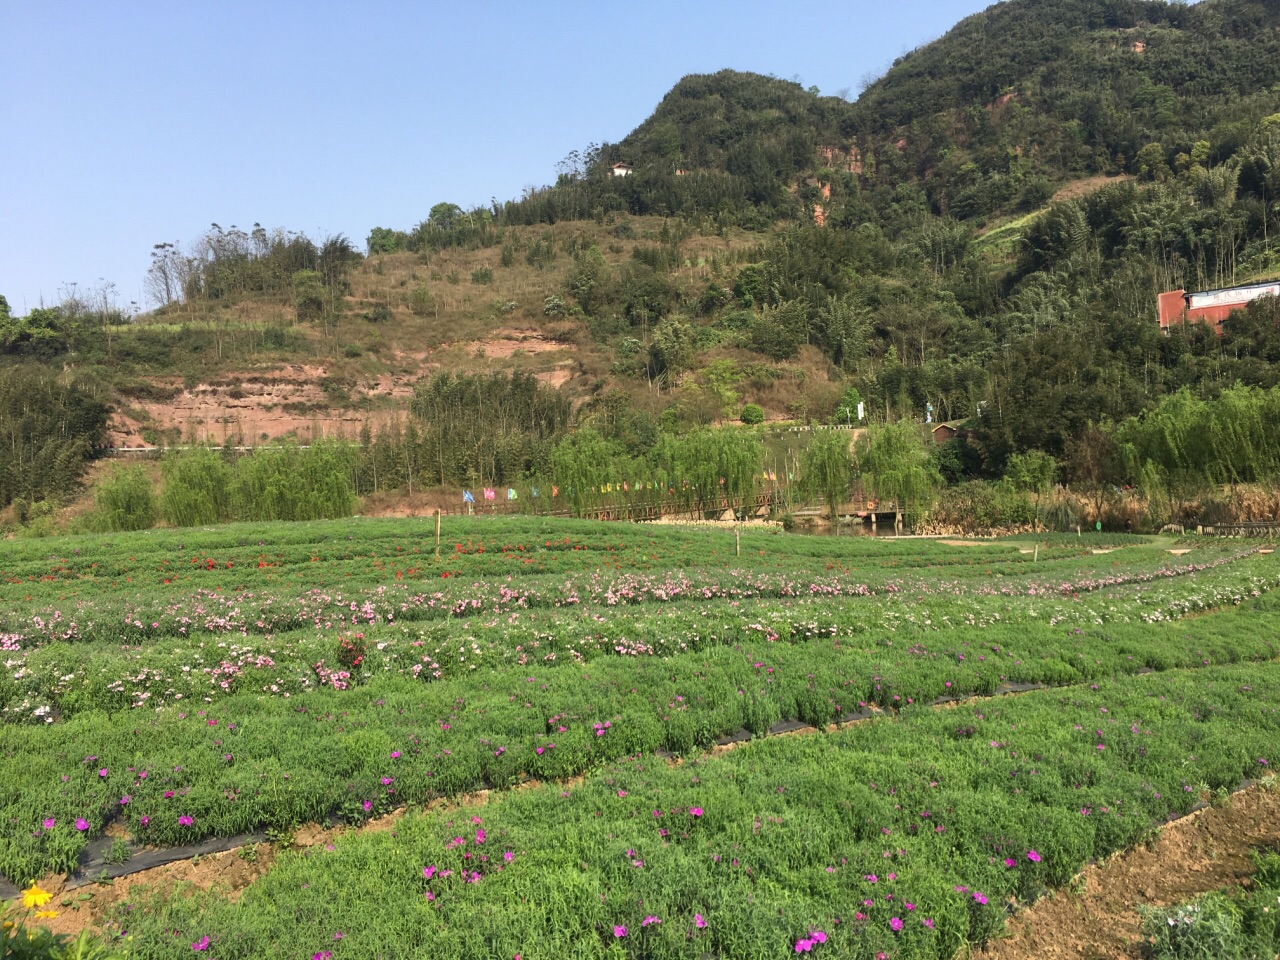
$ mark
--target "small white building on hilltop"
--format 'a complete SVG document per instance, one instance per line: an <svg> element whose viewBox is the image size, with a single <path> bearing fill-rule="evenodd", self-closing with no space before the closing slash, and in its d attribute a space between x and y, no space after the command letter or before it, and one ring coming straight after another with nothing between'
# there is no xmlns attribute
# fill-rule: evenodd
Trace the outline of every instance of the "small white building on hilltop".
<svg viewBox="0 0 1280 960"><path fill-rule="evenodd" d="M630 175L633 171L632 164L624 162L618 162L611 166L612 177L621 177Z"/></svg>

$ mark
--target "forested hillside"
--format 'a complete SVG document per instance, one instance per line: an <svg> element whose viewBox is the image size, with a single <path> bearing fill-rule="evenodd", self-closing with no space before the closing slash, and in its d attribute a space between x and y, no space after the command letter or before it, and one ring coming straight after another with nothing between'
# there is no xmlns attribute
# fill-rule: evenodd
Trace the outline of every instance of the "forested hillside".
<svg viewBox="0 0 1280 960"><path fill-rule="evenodd" d="M1268 389L1280 385L1280 309L1265 299L1225 323L1223 336L1196 325L1160 333L1154 299L1163 289L1206 289L1280 274L1273 242L1280 209L1280 6L1237 0L1206 0L1193 6L1137 0L1009 0L963 21L940 39L904 56L853 102L777 78L730 71L683 78L626 139L568 153L553 184L474 211L442 201L414 226L374 227L361 254L347 238L215 227L189 245L158 244L148 280L158 309L135 316L101 294L0 321L0 351L7 360L72 369L115 398L117 435L250 442L342 433L381 453L373 484L504 482L545 469L563 432L592 426L612 457L650 457L664 435L736 419L848 420L860 400L872 421L967 420L964 432L932 453L936 474L951 484L1006 475L1012 457L1034 452L1052 457L1056 479L1082 484L1136 480L1113 425L1133 421L1179 390L1204 403L1237 386ZM439 370L485 376L515 370L560 391L568 408L551 426L490 430L474 411L442 426L438 401L458 388L429 376ZM0 486L29 500L55 494L29 479Z"/></svg>

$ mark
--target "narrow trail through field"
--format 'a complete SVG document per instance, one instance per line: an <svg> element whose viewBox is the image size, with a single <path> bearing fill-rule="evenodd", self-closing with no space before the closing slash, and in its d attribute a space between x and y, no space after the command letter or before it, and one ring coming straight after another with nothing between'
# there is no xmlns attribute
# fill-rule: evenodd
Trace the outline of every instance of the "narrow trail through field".
<svg viewBox="0 0 1280 960"><path fill-rule="evenodd" d="M39 882L62 908L47 924L54 932L76 935L83 929L96 929L112 906L129 900L136 887L171 890L184 886L197 890L218 890L234 902L244 890L265 873L284 849L300 850L328 845L347 833L391 831L410 810L434 811L475 808L514 791L534 790L549 784L562 787L583 783L588 773L563 780L545 781L530 779L501 790L487 789L436 799L421 807L403 807L359 826L308 824L296 829L291 847L268 842L265 834L211 839L198 846L146 849L124 864L105 864L98 858L72 875L52 875ZM1220 883L1209 879L1220 875L1220 849L1205 846L1200 853L1204 864L1193 875L1210 884L1185 895L1215 888L1247 874L1247 851L1253 834L1280 840L1280 792L1251 787L1234 795L1231 807L1199 811L1161 827L1161 837L1176 826L1181 830L1201 814L1214 814L1206 822L1217 825L1245 797L1248 811L1263 806L1264 812L1251 817L1247 812L1233 813L1229 836L1238 839L1231 863L1236 872ZM821 729L794 719L774 724L764 737L753 737L746 729L719 739L703 752L714 757L766 738L831 733L876 719L897 720L898 714L872 706ZM1070 691L1086 685L1006 684L990 695L943 699L928 706L934 710L951 710L1044 690ZM1031 931L1029 924L1051 925L1060 921L1054 913L1041 922L1041 912L1065 901L1061 892L1010 921L1010 931ZM1125 881L1108 886L1100 879L1100 893L1087 907L1099 912L1109 905L1137 916L1132 903L1118 899L1119 892L1130 892ZM1143 851L1124 852L1085 872L1086 879L1095 872ZM1188 846L1184 841L1170 841L1182 844L1165 869L1175 875ZM656 756L675 767L685 759L660 750ZM1001 958L1049 955L1030 947L1027 953L997 954ZM1152 879L1144 889L1163 890L1163 886ZM1175 671L1142 670L1142 675ZM1115 956L1106 952L1084 956ZM1142 867L1153 874L1159 870Z"/></svg>
<svg viewBox="0 0 1280 960"><path fill-rule="evenodd" d="M1071 888L1056 891L1008 921L1009 937L992 941L980 955L994 960L1101 960L1105 958L1140 958L1145 955L1139 906L1170 906L1217 889L1248 884L1253 868L1248 856L1251 848L1280 843L1280 789L1255 785L1233 795L1228 805L1202 809L1162 827L1153 843L1123 851L1086 869Z"/></svg>

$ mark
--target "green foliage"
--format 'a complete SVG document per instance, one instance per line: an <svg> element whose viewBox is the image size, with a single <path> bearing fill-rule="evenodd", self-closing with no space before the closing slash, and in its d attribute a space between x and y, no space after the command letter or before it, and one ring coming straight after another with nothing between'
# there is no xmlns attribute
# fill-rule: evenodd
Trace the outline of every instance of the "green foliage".
<svg viewBox="0 0 1280 960"><path fill-rule="evenodd" d="M879 498L894 502L904 515L916 519L929 513L942 480L933 461L926 441L917 425L906 421L870 427L856 446L856 463L860 474Z"/></svg>
<svg viewBox="0 0 1280 960"><path fill-rule="evenodd" d="M199 526L230 521L233 516L232 495L234 468L211 448L197 447L190 450L167 454L162 465L164 484L159 506L161 515L168 524L177 527Z"/></svg>
<svg viewBox="0 0 1280 960"><path fill-rule="evenodd" d="M317 441L306 448L290 445L261 448L235 462L230 497L233 515L238 519L266 521L289 520L309 520L349 516L355 511L356 499L353 482L357 459L353 446L337 442Z"/></svg>
<svg viewBox="0 0 1280 960"><path fill-rule="evenodd" d="M749 425L757 425L763 423L765 418L764 409L757 404L748 404L743 407L739 418L742 423Z"/></svg>
<svg viewBox="0 0 1280 960"><path fill-rule="evenodd" d="M437 483L509 483L519 478L544 472L552 444L569 425L571 407L567 396L540 383L532 373L458 374L443 372L418 383L410 407L416 422L417 439L410 454L419 474Z"/></svg>
<svg viewBox="0 0 1280 960"><path fill-rule="evenodd" d="M76 488L87 461L104 436L109 410L95 386L66 382L51 371L35 366L0 367L0 445L6 453L0 461L0 505L6 505L18 496L29 502L64 496Z"/></svg>
<svg viewBox="0 0 1280 960"><path fill-rule="evenodd" d="M116 466L97 486L96 509L93 519L93 526L105 531L123 531L147 529L154 525L158 515L156 497L150 480L140 465Z"/></svg>
<svg viewBox="0 0 1280 960"><path fill-rule="evenodd" d="M811 496L820 496L826 500L832 520L836 520L838 508L847 501L851 484L855 474L849 435L840 429L817 434L802 452L800 463L800 485L805 494Z"/></svg>
<svg viewBox="0 0 1280 960"><path fill-rule="evenodd" d="M311 322L321 319L326 312L327 302L321 274L314 270L301 270L292 275L292 299L297 318L301 322Z"/></svg>
<svg viewBox="0 0 1280 960"><path fill-rule="evenodd" d="M366 242L366 247L369 255L394 253L408 249L408 234L403 231L380 227L374 227L370 232Z"/></svg>

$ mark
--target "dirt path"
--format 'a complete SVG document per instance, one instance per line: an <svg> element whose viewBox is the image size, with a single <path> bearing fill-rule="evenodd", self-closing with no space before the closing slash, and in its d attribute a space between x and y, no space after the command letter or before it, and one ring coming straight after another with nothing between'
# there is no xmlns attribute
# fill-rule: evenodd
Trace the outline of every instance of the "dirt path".
<svg viewBox="0 0 1280 960"><path fill-rule="evenodd" d="M1163 827L1154 843L1123 852L1085 870L1071 890L1060 890L1008 921L1009 937L991 943L980 955L993 960L1094 960L1143 957L1142 921L1137 909L1141 905L1170 906L1210 891L1248 883L1253 870L1247 853L1253 847L1280 843L1280 789L1254 786L1233 796L1228 806L1207 808Z"/></svg>

